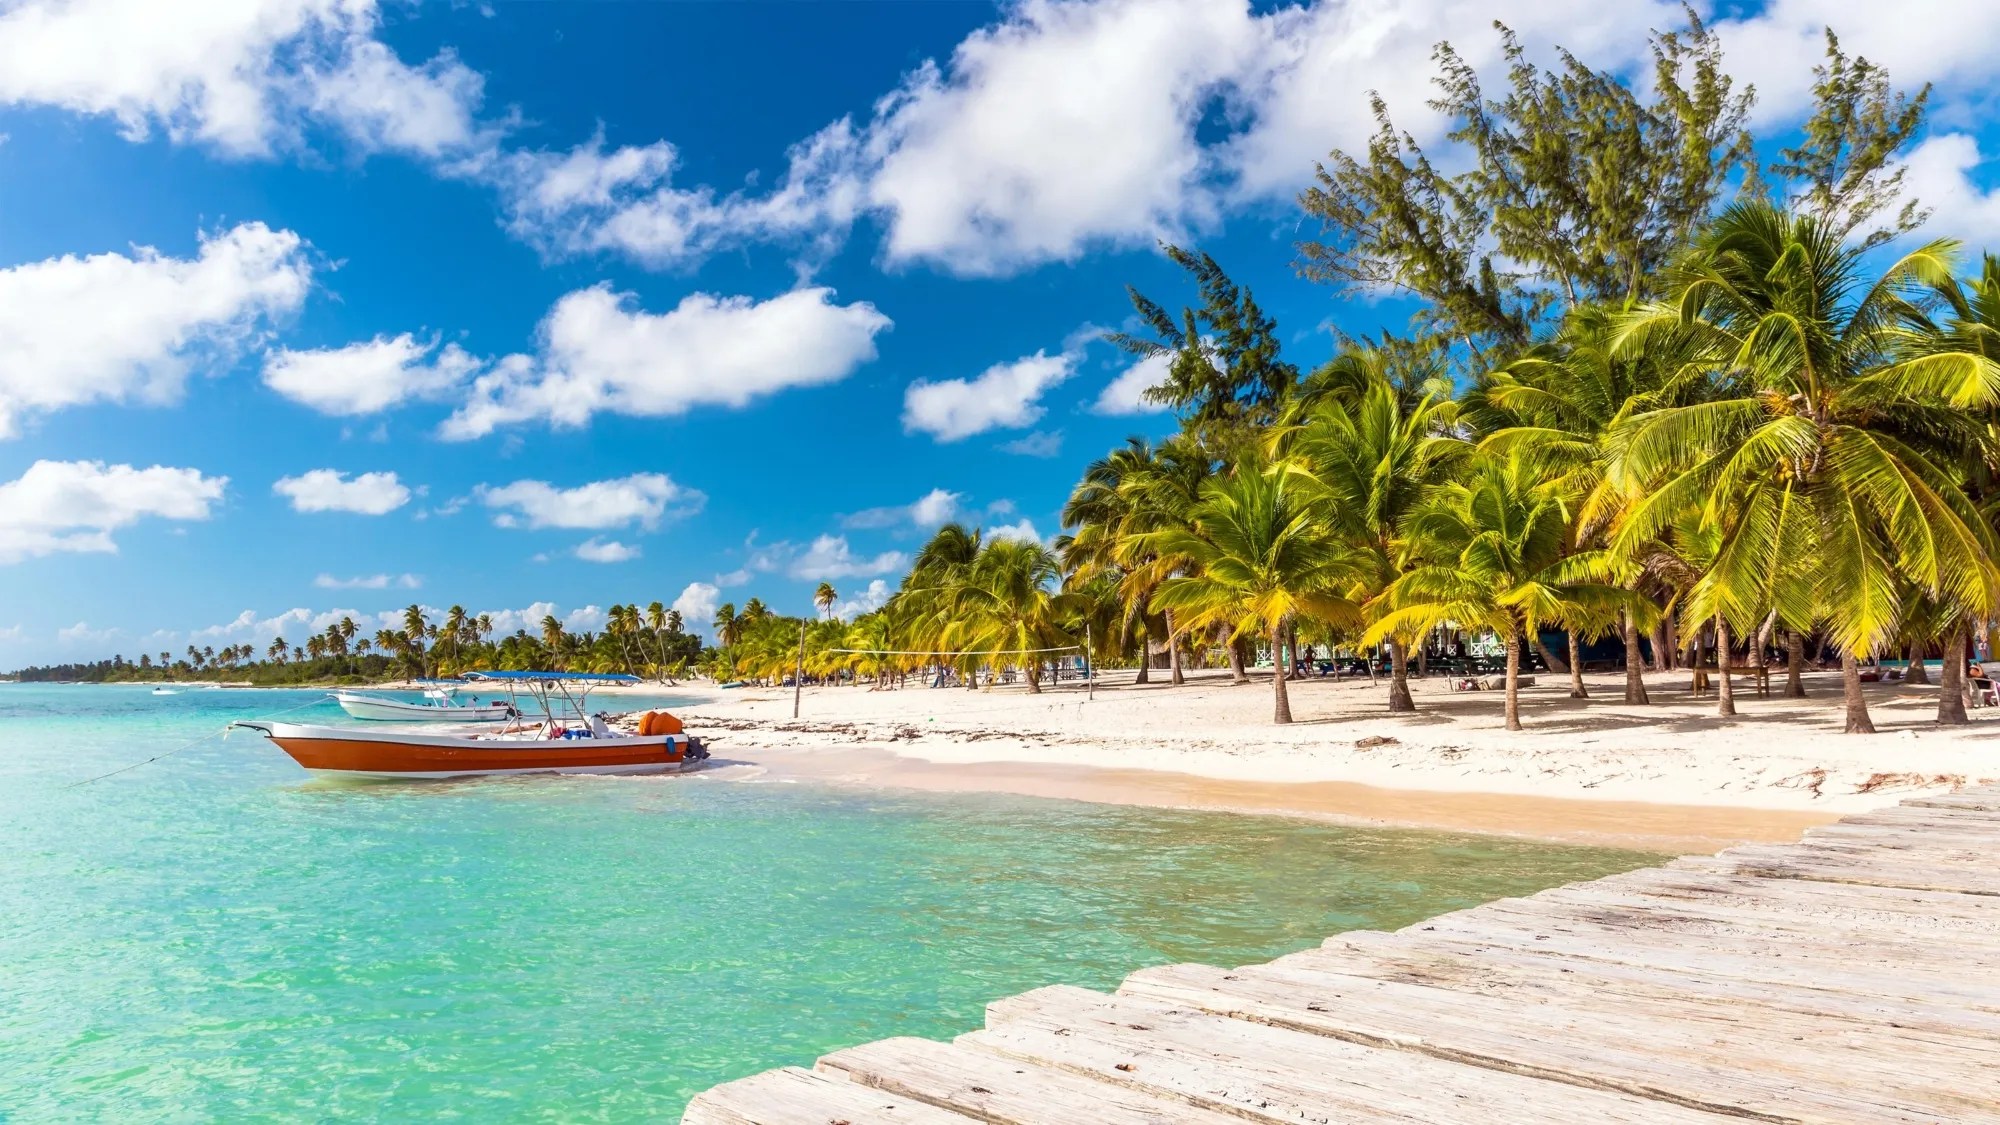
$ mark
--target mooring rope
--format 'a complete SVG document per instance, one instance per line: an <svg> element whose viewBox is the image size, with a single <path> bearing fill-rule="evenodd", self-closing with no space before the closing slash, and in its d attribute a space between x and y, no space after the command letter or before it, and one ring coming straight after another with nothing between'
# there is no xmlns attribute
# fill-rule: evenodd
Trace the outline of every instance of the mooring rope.
<svg viewBox="0 0 2000 1125"><path fill-rule="evenodd" d="M229 724L201 736L189 742L141 761L129 764L105 773L58 787L58 791L84 786L178 754L210 740L220 735L225 736L237 720L233 720ZM273 718L323 703L320 698L261 718Z"/></svg>

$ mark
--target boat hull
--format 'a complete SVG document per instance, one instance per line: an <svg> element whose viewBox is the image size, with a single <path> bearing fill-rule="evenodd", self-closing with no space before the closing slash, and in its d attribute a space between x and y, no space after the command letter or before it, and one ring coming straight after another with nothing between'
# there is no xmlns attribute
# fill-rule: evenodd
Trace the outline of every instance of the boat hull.
<svg viewBox="0 0 2000 1125"><path fill-rule="evenodd" d="M474 705L451 705L445 706L420 704L374 696L337 692L332 695L342 709L353 718L370 721L409 722L439 722L492 724L503 723L514 717L514 711L508 704L498 701Z"/></svg>
<svg viewBox="0 0 2000 1125"><path fill-rule="evenodd" d="M263 734L306 770L328 776L421 779L540 773L624 774L679 771L695 764L688 755L689 739L685 734L561 740L453 735L394 734L270 722L236 724Z"/></svg>

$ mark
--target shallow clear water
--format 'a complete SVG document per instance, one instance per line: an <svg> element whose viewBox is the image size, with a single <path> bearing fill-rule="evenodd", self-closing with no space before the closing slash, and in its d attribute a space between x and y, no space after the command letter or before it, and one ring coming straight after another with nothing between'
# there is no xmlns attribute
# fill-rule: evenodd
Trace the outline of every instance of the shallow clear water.
<svg viewBox="0 0 2000 1125"><path fill-rule="evenodd" d="M0 1121L414 1120L541 1121L673 1120L690 1095L717 1082L885 1035L947 1036L978 1026L986 1000L1049 983L1110 987L1136 967L1185 960L1238 965L1306 947L1341 929L1397 927L1442 911L1645 864L1653 856L1474 837L1351 829L1304 822L1009 798L884 794L699 778L540 778L364 785L313 782L260 738L240 734L80 788L58 787L169 749L236 719L309 704L315 693L199 691L157 698L144 688L0 685Z"/></svg>

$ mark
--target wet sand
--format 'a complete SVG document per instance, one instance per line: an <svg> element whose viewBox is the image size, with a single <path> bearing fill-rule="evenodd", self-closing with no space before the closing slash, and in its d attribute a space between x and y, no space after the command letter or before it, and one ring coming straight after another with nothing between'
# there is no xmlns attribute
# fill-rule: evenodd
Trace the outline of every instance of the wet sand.
<svg viewBox="0 0 2000 1125"><path fill-rule="evenodd" d="M1465 792L1399 790L1338 781L1271 782L1218 778L1163 771L1024 762L940 763L862 746L832 749L762 749L740 752L750 765L732 767L731 775L848 786L896 788L934 792L993 792L1104 803L1303 817L1360 825L1487 833L1674 854L1710 853L1743 842L1794 842L1804 829L1836 820L1839 812L1659 804Z"/></svg>

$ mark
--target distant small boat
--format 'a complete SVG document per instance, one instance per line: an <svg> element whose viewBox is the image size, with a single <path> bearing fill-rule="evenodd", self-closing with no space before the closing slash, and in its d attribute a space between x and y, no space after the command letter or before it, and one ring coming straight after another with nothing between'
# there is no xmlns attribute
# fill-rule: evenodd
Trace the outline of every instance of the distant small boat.
<svg viewBox="0 0 2000 1125"><path fill-rule="evenodd" d="M349 716L362 720L400 722L502 723L518 717L518 711L506 701L460 702L456 698L457 685L427 687L422 703L348 691L334 691L332 696Z"/></svg>
<svg viewBox="0 0 2000 1125"><path fill-rule="evenodd" d="M156 696L168 696L180 694L177 690L161 687L157 687L152 690L152 694Z"/></svg>

